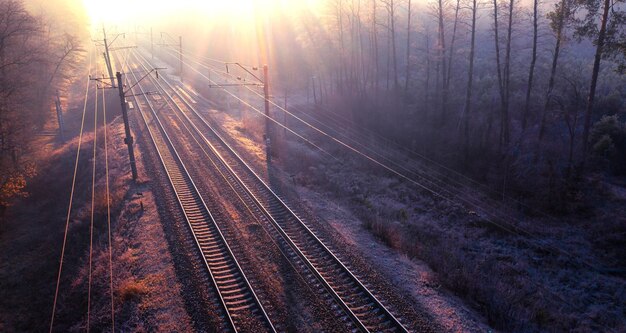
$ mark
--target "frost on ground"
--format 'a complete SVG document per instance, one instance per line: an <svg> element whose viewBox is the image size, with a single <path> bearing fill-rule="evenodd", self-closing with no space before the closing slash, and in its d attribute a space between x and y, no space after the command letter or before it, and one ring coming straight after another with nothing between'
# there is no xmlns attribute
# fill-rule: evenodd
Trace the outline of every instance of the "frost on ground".
<svg viewBox="0 0 626 333"><path fill-rule="evenodd" d="M331 201L341 202L360 218L364 226L389 246L413 258L424 259L436 273L438 280L488 317L489 323L499 329L519 331L603 331L624 328L624 301L626 297L623 278L588 266L589 262L604 266L604 256L595 244L594 233L609 226L618 227L623 221L624 201L614 197L607 216L605 207L595 219L562 221L533 218L522 220L524 229L533 233L533 238L509 233L460 205L444 201L380 171L373 170L352 159L342 165L327 163L308 152L307 156L313 159L308 167L296 167L298 180L308 188L321 193ZM295 146L290 149L292 156L307 148Z"/></svg>
<svg viewBox="0 0 626 333"><path fill-rule="evenodd" d="M342 199L333 194L322 192L320 188L314 189L302 185L309 184L302 179L302 174L295 174L283 171L281 177L290 183L295 180L297 190L302 202L318 215L319 219L326 222L341 235L346 242L346 246L358 252L398 288L403 292L411 296L412 300L432 315L439 325L448 331L486 332L490 330L482 317L468 307L457 297L453 295L444 288L434 272L423 262L392 249L381 241L365 228L362 220L346 207L350 205L350 201ZM262 165L258 160L263 161L264 151L263 147L251 139L250 130L243 127L242 123L222 112L212 111L208 115L214 118L227 133L238 143L238 147L258 159L254 165ZM291 156L299 162L311 161L310 156L316 156L317 152L303 149L305 156ZM300 165L299 167L308 168L313 166Z"/></svg>
<svg viewBox="0 0 626 333"><path fill-rule="evenodd" d="M330 200L320 193L298 185L297 190L303 202L319 214L320 219L328 222L345 240L347 245L354 247L396 286L408 294L437 320L441 327L447 331L484 332L489 330L482 317L464 305L462 301L443 288L435 273L422 261L410 258L390 248L384 244L363 226L362 222L352 213L344 207L347 203L340 200Z"/></svg>
<svg viewBox="0 0 626 333"><path fill-rule="evenodd" d="M626 208L623 186L612 185L604 181L597 181L606 194L598 202L592 215L578 218L523 217L519 226L531 233L531 237L508 232L488 219L457 203L444 200L387 173L323 140L314 140L326 150L342 158L336 161L292 136L287 142L276 142L280 155L288 157L275 161L285 180L296 184L300 198L378 266L397 284L403 286L449 330L485 330L482 320L473 311L480 313L492 327L508 331L623 331L626 327L626 292L624 280L624 240ZM212 112L211 116L237 141L246 141L240 148L256 147L248 156L258 157L262 147L249 128L223 112Z"/></svg>
<svg viewBox="0 0 626 333"><path fill-rule="evenodd" d="M172 260L151 193L145 184L134 185L131 180L126 147L123 143L123 125L119 116L109 126L109 154L113 257L113 296L115 301L116 331L190 331L192 327L180 294L180 283L175 275ZM7 213L6 223L1 226L0 243L0 332L47 332L50 321L71 182L78 140L74 138L61 145L47 144L38 155L39 175L29 184L30 197L17 202ZM57 311L55 318L55 331L85 331L87 306L89 235L91 204L91 156L94 133L86 133L83 137L82 150L70 223ZM109 279L109 260L105 194L104 159L98 158L97 169L91 309L91 327L93 331L111 331L111 309ZM67 116L70 126L76 123L74 117L80 117L78 110L71 107ZM104 153L99 144L98 154L103 157ZM101 129L98 142L104 142Z"/></svg>

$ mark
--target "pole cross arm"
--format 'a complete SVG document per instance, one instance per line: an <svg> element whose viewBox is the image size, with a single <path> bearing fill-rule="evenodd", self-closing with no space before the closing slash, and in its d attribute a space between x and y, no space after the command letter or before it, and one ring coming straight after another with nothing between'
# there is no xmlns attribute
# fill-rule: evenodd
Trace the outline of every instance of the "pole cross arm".
<svg viewBox="0 0 626 333"><path fill-rule="evenodd" d="M230 74L228 65L236 65L242 69L253 77L260 82L262 83L265 81L258 77L253 73L241 64L238 62L229 62L225 63L226 68L226 72ZM251 68L254 70L258 70L258 67L254 66Z"/></svg>
<svg viewBox="0 0 626 333"><path fill-rule="evenodd" d="M235 84L231 84L225 83L227 84L211 84L210 83L209 88L221 88L225 87L242 86L253 86L262 87L263 85L264 84L256 83L247 83Z"/></svg>
<svg viewBox="0 0 626 333"><path fill-rule="evenodd" d="M149 92L135 94L127 95L125 93L125 97L130 97L146 95L146 96L157 95L161 95L160 92L156 91L147 91Z"/></svg>
<svg viewBox="0 0 626 333"><path fill-rule="evenodd" d="M125 33L120 33L122 34L117 34L113 39L112 41L108 43L109 47L114 43L119 36L124 36L125 39Z"/></svg>
<svg viewBox="0 0 626 333"><path fill-rule="evenodd" d="M125 91L124 90L124 95L125 95L134 87L139 84L139 83L153 72L157 72L156 73L158 79L158 70L163 70L167 68L154 68L152 69L138 80L137 81L136 83L131 86Z"/></svg>
<svg viewBox="0 0 626 333"><path fill-rule="evenodd" d="M109 48L110 51L114 51L126 49L136 49L139 47L135 46L125 46L123 47Z"/></svg>
<svg viewBox="0 0 626 333"><path fill-rule="evenodd" d="M108 86L102 89L116 88L115 86L110 83L109 83L104 80L110 80L114 78L106 77L98 78L94 78L91 76L89 76L89 79Z"/></svg>

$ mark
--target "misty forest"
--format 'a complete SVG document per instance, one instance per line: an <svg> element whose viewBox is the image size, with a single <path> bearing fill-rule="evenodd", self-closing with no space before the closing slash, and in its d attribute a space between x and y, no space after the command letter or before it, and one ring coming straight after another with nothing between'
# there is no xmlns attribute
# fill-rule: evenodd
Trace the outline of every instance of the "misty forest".
<svg viewBox="0 0 626 333"><path fill-rule="evenodd" d="M625 0L234 0L230 1L68 0L0 0L0 331L5 332L231 332L350 332L620 332L626 330L626 4Z"/></svg>

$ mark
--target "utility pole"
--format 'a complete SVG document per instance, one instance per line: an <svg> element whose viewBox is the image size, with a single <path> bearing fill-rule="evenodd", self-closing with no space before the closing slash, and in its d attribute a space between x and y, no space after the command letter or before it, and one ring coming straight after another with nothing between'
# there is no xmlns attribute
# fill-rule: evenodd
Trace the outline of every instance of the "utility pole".
<svg viewBox="0 0 626 333"><path fill-rule="evenodd" d="M311 77L313 91L314 103L317 104L317 97L316 90L317 88L315 82L315 76Z"/></svg>
<svg viewBox="0 0 626 333"><path fill-rule="evenodd" d="M63 119L62 108L60 100L59 92L57 89L56 93L56 97L55 102L57 115L59 130L59 134L62 141L65 141L64 136L64 124Z"/></svg>
<svg viewBox="0 0 626 333"><path fill-rule="evenodd" d="M183 81L183 57L182 40L182 36L179 36L179 43L180 67L180 77L182 83Z"/></svg>
<svg viewBox="0 0 626 333"><path fill-rule="evenodd" d="M112 87L115 88L115 82L114 80L112 67L110 58L109 47L107 39L106 32L104 25L103 25L104 45L105 49L104 58L105 56L105 61L109 75Z"/></svg>
<svg viewBox="0 0 626 333"><path fill-rule="evenodd" d="M283 127L285 138L286 140L287 130L287 114L286 110L288 109L287 105L288 97L287 91L285 91L284 102L284 106L285 112L283 112L283 121L284 129Z"/></svg>
<svg viewBox="0 0 626 333"><path fill-rule="evenodd" d="M154 48L153 33L153 29L151 26L150 31L151 48L151 55L153 61L154 59Z"/></svg>
<svg viewBox="0 0 626 333"><path fill-rule="evenodd" d="M163 68L154 68L149 71L133 85L125 91L121 72L116 72L117 86L119 93L122 113L125 130L125 134L124 143L128 146L129 157L132 175L133 180L137 180L138 176L136 162L133 145L134 143L130 128L128 115L126 97L129 96L137 96L142 94L127 95L137 84L148 76L153 72L156 72L156 76L158 80L158 70ZM105 78L90 78L92 80L108 85L108 83L104 82ZM148 92L142 93L148 95L158 94L158 92ZM109 87L104 87L101 89L117 88L113 86Z"/></svg>
<svg viewBox="0 0 626 333"><path fill-rule="evenodd" d="M271 143L272 138L270 118L270 98L269 94L270 88L270 84L268 72L268 64L263 66L264 75L264 79L263 83L264 89L264 98L266 121L266 156L267 162L271 162L271 155L272 151L271 147L272 141Z"/></svg>
<svg viewBox="0 0 626 333"><path fill-rule="evenodd" d="M176 46L178 47L179 57L179 76L182 83L183 81L183 57L182 40L182 36L179 36L178 43L179 44L169 44L165 43L163 36L165 33L166 37L168 37L175 42L176 42L175 38L174 38L169 34L166 32L161 32L161 36L162 44L159 45L162 46L169 46L173 47Z"/></svg>
<svg viewBox="0 0 626 333"><path fill-rule="evenodd" d="M119 71L116 74L117 79L122 111L126 138L125 136L124 142L128 147L132 176L133 180L137 180L138 176L135 157L134 153L133 142L133 138L130 129L128 116L127 111L127 106L123 84L122 79L122 75Z"/></svg>
<svg viewBox="0 0 626 333"><path fill-rule="evenodd" d="M270 83L268 65L263 65L263 71L264 73L263 78L260 78L251 71L251 70L256 71L260 68L253 66L250 70L238 62L225 62L226 69L226 73L230 73L229 69L229 65L235 65L253 77L257 81L254 83L247 83L247 80L239 76L236 79L244 82L240 83L228 84L210 84L208 88L220 88L225 89L225 87L250 86L263 86L264 93L265 117L266 118L264 140L266 144L266 162L271 162L272 151L271 144L272 139L275 139L271 124L270 113Z"/></svg>

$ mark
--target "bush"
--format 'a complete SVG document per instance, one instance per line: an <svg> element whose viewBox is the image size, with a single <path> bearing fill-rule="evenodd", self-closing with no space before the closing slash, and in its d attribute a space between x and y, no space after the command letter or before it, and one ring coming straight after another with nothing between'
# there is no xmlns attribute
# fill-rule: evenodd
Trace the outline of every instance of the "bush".
<svg viewBox="0 0 626 333"><path fill-rule="evenodd" d="M149 289L145 283L141 281L125 281L119 289L119 298L124 302L134 299L138 299L144 294L148 293Z"/></svg>
<svg viewBox="0 0 626 333"><path fill-rule="evenodd" d="M590 135L590 143L594 156L600 160L608 162L608 166L611 171L619 175L626 174L626 123L620 121L617 115L605 116L593 126Z"/></svg>

